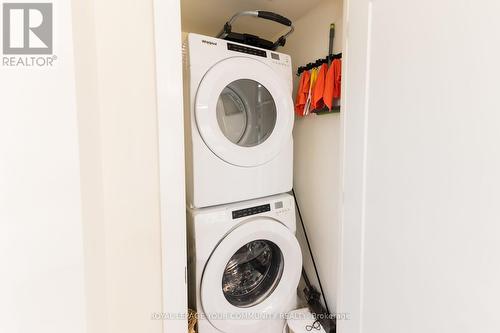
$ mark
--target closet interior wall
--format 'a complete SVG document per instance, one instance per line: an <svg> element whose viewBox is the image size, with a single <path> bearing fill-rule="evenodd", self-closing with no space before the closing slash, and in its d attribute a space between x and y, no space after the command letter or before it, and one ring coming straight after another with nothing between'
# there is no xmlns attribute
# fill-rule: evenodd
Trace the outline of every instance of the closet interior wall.
<svg viewBox="0 0 500 333"><path fill-rule="evenodd" d="M339 212L341 161L340 141L341 137L341 117L339 113L319 116L313 115L296 119L294 131L294 186L313 252L328 304L332 312L335 308L337 293L337 274L339 227ZM286 46L278 51L291 55L295 71L300 66L326 56L328 52L329 29L330 23L335 23L336 29L334 48L334 53L342 52L342 36L343 0L324 0L294 23L296 31L288 38ZM305 256L305 269L310 277L314 277L314 269L310 260ZM294 97L297 87L299 77L294 76Z"/></svg>

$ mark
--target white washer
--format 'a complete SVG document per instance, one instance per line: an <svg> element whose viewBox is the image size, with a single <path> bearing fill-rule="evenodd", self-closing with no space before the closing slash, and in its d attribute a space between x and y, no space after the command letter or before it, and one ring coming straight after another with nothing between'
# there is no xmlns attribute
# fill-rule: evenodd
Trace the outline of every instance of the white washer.
<svg viewBox="0 0 500 333"><path fill-rule="evenodd" d="M190 210L188 215L189 255L188 266L190 307L196 310L199 316L198 333L256 333L281 333L285 325L285 314L295 308L297 299L297 290L302 268L302 257L300 247L295 235L295 208L293 197L286 194L240 203L194 210Z"/></svg>
<svg viewBox="0 0 500 333"><path fill-rule="evenodd" d="M204 207L252 199L290 191L292 187L293 167L293 149L292 132L294 120L294 109L292 97L292 73L291 60L288 55L195 34L189 34L188 39L184 46L184 79L185 85L187 190L188 202L191 207Z"/></svg>

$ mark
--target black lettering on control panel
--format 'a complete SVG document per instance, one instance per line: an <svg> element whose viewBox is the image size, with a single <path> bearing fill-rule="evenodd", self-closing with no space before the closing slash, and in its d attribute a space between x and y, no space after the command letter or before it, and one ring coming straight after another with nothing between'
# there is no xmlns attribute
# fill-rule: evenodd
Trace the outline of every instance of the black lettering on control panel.
<svg viewBox="0 0 500 333"><path fill-rule="evenodd" d="M228 50L249 54L262 57L267 58L267 52L263 50L257 49L252 48L240 45L229 43L227 45Z"/></svg>
<svg viewBox="0 0 500 333"><path fill-rule="evenodd" d="M264 205L248 208L235 211L232 212L232 218L235 219L254 215L266 212L270 212L271 208L270 204L265 204L267 205Z"/></svg>

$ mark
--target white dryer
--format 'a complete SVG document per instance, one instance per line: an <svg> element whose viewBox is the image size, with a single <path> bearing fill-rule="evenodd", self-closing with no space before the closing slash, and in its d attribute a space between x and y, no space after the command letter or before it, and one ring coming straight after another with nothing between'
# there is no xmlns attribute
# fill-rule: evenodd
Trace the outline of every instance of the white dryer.
<svg viewBox="0 0 500 333"><path fill-rule="evenodd" d="M300 247L295 235L295 208L293 197L287 194L239 203L189 211L188 233L189 255L188 266L190 307L198 311L198 333L281 333L284 328L286 314L296 307L297 290L302 268L302 257Z"/></svg>
<svg viewBox="0 0 500 333"><path fill-rule="evenodd" d="M292 187L293 169L293 151L292 132L294 120L294 109L292 97L292 73L291 60L288 55L195 34L189 34L188 39L184 46L185 64L184 69L186 121L187 189L188 202L191 207L205 207L262 197L290 191Z"/></svg>

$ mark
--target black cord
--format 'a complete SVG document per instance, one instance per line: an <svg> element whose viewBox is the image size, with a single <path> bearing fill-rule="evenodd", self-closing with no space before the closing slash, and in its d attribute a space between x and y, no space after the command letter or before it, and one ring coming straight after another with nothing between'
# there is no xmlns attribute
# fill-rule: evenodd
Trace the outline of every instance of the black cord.
<svg viewBox="0 0 500 333"><path fill-rule="evenodd" d="M292 187L292 194L293 194L296 206L304 233L309 252L310 252L311 257L315 272L323 299L328 314L330 314L329 308L326 300L321 281L319 275L317 267L311 247L307 234L306 230L302 216L298 202L294 189Z"/></svg>
<svg viewBox="0 0 500 333"><path fill-rule="evenodd" d="M322 329L321 325L319 320L315 320L312 325L306 325L306 327L305 327L307 331L318 330L318 331Z"/></svg>

